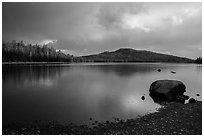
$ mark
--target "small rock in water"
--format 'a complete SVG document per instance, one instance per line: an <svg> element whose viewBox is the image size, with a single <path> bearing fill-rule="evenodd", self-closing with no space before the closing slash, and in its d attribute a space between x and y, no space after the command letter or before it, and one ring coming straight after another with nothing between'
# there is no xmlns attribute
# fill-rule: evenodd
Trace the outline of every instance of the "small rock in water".
<svg viewBox="0 0 204 137"><path fill-rule="evenodd" d="M175 71L171 71L171 73L175 74L176 72Z"/></svg>
<svg viewBox="0 0 204 137"><path fill-rule="evenodd" d="M161 69L156 70L159 72L161 72Z"/></svg>
<svg viewBox="0 0 204 137"><path fill-rule="evenodd" d="M143 100L145 100L145 97L143 96L140 98Z"/></svg>
<svg viewBox="0 0 204 137"><path fill-rule="evenodd" d="M92 120L92 118L88 119L91 120Z"/></svg>
<svg viewBox="0 0 204 137"><path fill-rule="evenodd" d="M196 100L194 98L190 98L189 101L189 103L196 103Z"/></svg>
<svg viewBox="0 0 204 137"><path fill-rule="evenodd" d="M200 96L200 94L195 94L198 96Z"/></svg>

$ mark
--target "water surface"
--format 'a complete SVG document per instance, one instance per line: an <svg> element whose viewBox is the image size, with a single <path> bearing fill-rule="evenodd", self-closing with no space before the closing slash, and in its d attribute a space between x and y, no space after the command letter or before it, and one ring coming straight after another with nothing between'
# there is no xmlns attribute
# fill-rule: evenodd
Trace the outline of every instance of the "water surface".
<svg viewBox="0 0 204 137"><path fill-rule="evenodd" d="M157 63L153 64L141 63L140 64L134 63L116 63L97 63L93 64L84 64L40 65L3 65L2 84L3 90L2 99L3 111L2 109L3 124L6 124L14 122L32 122L36 120L40 120L44 122L55 121L62 123L91 124L90 117L94 120L101 121L111 120L114 117L118 117L123 119L130 118L134 118L139 115L143 115L154 111L161 106L156 104L149 95L149 88L152 82L159 79L173 79L182 81L186 86L187 91L185 94L198 100L201 100L202 92L202 68L200 65L192 64L173 64ZM145 101L141 100L141 96L145 95ZM156 70L161 68L161 73ZM170 72L175 70L176 74ZM196 96L199 92L200 96Z"/></svg>

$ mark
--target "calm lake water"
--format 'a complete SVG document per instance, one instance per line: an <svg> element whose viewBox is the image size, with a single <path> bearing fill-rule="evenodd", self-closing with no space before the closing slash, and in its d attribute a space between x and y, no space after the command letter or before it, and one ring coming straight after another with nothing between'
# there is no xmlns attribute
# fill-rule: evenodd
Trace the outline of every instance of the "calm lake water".
<svg viewBox="0 0 204 137"><path fill-rule="evenodd" d="M3 65L2 82L2 104L3 110L2 114L3 124L6 124L14 122L24 122L26 123L41 120L42 122L55 121L62 123L91 124L90 117L97 121L103 121L110 120L114 117L118 117L123 119L130 118L134 118L154 111L161 106L153 101L153 100L149 95L149 88L152 82L159 79L170 79L182 81L186 86L187 91L185 94L198 100L201 100L202 92L202 69L201 65L191 64L172 64L158 63L154 64L140 63L123 63L96 63L94 64L79 64L45 65ZM145 95L146 100L141 100L141 96ZM161 68L161 73L156 70ZM175 70L176 74L170 72ZM197 92L201 96L196 96Z"/></svg>

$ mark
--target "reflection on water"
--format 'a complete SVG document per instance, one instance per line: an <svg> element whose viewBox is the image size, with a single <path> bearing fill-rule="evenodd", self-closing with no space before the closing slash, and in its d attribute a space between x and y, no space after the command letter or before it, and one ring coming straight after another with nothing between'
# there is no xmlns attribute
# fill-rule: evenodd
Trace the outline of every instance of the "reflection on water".
<svg viewBox="0 0 204 137"><path fill-rule="evenodd" d="M104 121L112 119L112 117L127 118L133 118L139 115L143 115L149 112L153 112L159 105L155 103L149 95L149 87L154 80L163 79L176 79L181 81L187 86L187 92L186 94L199 100L201 100L202 67L200 66L189 64L135 64L131 63L125 64L116 64L112 63L108 64L99 63L97 64L85 64L63 65L43 65L39 66L31 65L2 65L3 71L2 79L3 85L3 95L2 99L3 103L3 124L14 122L25 122L38 120L47 121L58 121L63 123L70 122L78 124L90 124L89 118L91 117L95 120L100 121ZM145 95L145 100L141 100L141 96ZM156 70L161 68L161 73ZM176 74L170 72L175 70ZM201 96L197 97L198 92Z"/></svg>
<svg viewBox="0 0 204 137"><path fill-rule="evenodd" d="M53 81L53 79L59 78L63 69L62 67L50 66L41 66L23 65L15 65L17 66L9 65L3 65L2 68L3 77L2 75L3 83L4 84L8 84L12 83L16 86L22 85L20 86L36 85L41 84L46 86L52 85Z"/></svg>

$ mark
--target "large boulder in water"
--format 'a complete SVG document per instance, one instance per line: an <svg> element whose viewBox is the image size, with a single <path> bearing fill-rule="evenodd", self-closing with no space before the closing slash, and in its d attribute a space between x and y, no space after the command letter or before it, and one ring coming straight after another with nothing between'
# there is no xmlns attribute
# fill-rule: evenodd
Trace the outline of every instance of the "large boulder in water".
<svg viewBox="0 0 204 137"><path fill-rule="evenodd" d="M150 90L150 95L153 99L157 99L157 100L159 99L169 101L179 101L179 97L183 96L183 93L186 92L186 88L184 84L180 81L174 80L158 80L154 82L153 82L150 87L149 92ZM186 100L182 100L182 102L184 101Z"/></svg>

